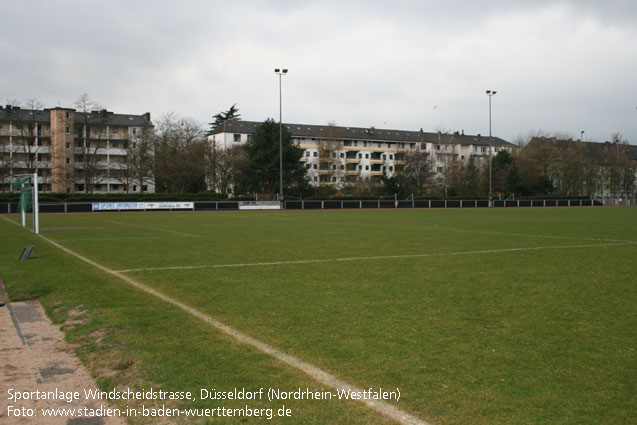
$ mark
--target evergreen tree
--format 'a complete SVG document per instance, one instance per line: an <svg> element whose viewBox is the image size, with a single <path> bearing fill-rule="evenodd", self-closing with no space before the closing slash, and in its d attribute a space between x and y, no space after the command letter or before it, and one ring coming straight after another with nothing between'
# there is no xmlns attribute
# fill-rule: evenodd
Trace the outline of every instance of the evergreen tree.
<svg viewBox="0 0 637 425"><path fill-rule="evenodd" d="M279 148L280 142L279 123L269 119L257 127L254 134L244 147L245 159L241 165L241 174L242 180L239 185L244 192L257 193L267 199L273 198L274 194L279 192L280 174L280 161ZM303 149L293 144L291 134L285 126L283 126L283 185L284 193L305 187L307 183L304 167L300 160L303 154Z"/></svg>

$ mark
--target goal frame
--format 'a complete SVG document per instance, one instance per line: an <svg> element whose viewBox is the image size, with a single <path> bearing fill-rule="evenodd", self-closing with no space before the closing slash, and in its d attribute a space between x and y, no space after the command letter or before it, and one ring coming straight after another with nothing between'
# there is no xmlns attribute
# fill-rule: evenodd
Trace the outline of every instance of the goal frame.
<svg viewBox="0 0 637 425"><path fill-rule="evenodd" d="M32 181L31 187L32 191L32 204L33 226L33 230L34 234L39 234L39 214L38 191L38 176L37 172L30 174L15 174L10 177L17 178L22 178L29 177ZM20 212L20 223L21 227L26 227L26 211L23 207ZM20 194L27 188L22 187L24 188L20 188Z"/></svg>

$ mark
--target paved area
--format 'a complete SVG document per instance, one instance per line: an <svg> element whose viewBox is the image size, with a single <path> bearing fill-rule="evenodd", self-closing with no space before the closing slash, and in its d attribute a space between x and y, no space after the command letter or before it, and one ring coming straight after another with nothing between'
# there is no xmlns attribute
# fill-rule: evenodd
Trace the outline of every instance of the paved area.
<svg viewBox="0 0 637 425"><path fill-rule="evenodd" d="M75 356L72 348L65 342L63 333L47 318L42 307L38 301L7 303L0 283L0 309L0 423L26 425L36 424L67 425L122 425L126 422L122 418L103 416L87 416L86 413L98 413L100 408L110 408L105 401L85 400L84 389L96 388L96 384L82 364ZM70 414L54 417L45 417L42 410L47 408L75 409L74 416ZM79 400L67 401L69 392L79 392ZM11 400L15 393L28 396L28 400ZM81 416L76 415L81 408Z"/></svg>

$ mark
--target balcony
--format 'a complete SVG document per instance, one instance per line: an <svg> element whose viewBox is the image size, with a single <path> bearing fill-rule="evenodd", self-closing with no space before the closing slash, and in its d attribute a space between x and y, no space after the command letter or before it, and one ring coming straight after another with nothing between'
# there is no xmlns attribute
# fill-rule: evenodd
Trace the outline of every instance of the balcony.
<svg viewBox="0 0 637 425"><path fill-rule="evenodd" d="M347 158L346 156L345 161L345 163L350 164L359 164L361 160L360 158Z"/></svg>
<svg viewBox="0 0 637 425"><path fill-rule="evenodd" d="M360 174L360 170L346 170L345 173L346 176L359 176Z"/></svg>
<svg viewBox="0 0 637 425"><path fill-rule="evenodd" d="M385 161L383 159L373 158L374 159L370 159L370 164L377 164L382 165Z"/></svg>
<svg viewBox="0 0 637 425"><path fill-rule="evenodd" d="M318 171L319 175L326 175L333 174L334 171L329 169L319 169Z"/></svg>

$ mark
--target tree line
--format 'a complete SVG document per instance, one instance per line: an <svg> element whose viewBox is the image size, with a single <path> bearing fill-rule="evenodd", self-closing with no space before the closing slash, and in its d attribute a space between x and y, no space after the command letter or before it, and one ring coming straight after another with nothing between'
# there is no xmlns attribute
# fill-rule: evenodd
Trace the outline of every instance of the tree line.
<svg viewBox="0 0 637 425"><path fill-rule="evenodd" d="M154 125L146 127L122 147L127 151L123 161L110 176L116 176L130 192L133 185L141 188L153 182L157 193L193 193L210 191L226 195L258 197L271 200L279 191L279 124L270 119L261 124L246 143L229 149L215 144L210 137L226 120L241 120L238 108L234 106L213 116L207 130L197 121L171 113L163 115ZM604 193L619 196L635 193L636 150L617 132L608 143L591 143L571 140L564 136L535 134L518 141L519 149L513 154L503 150L491 159L491 179L494 196L505 197L576 196L588 197ZM434 169L434 162L428 152L419 150L401 156L402 165L396 165L391 175L370 179L347 180L339 190L335 184L317 184L309 181L302 159L305 150L294 144L290 130L282 126L284 194L288 197L336 197L341 196L362 197L397 196L403 199L410 197L462 197L485 198L489 195L489 163L475 156L465 160L453 159ZM104 174L97 161L98 144L85 144L81 154L75 156L81 163L74 178L81 178L87 193L92 193ZM90 122L78 122L78 136L82 137L80 127L87 128L92 139L106 137L100 127L106 124L94 119ZM83 94L74 105L80 111L89 111L102 108ZM22 125L22 143L33 146L33 126ZM346 166L320 164L334 169L337 180L348 171ZM38 148L32 148L25 165L34 169ZM326 139L319 149L322 155L338 149ZM6 176L9 163L0 163L0 176ZM39 109L42 105L32 100L33 109Z"/></svg>

